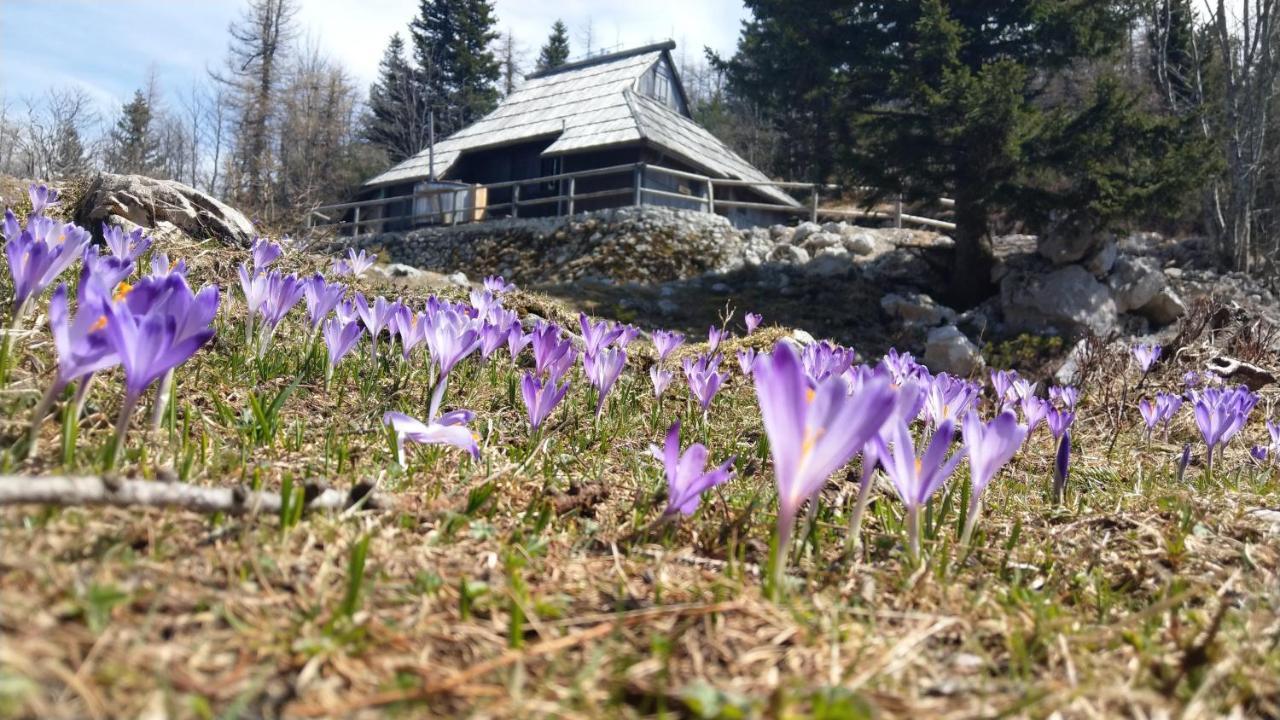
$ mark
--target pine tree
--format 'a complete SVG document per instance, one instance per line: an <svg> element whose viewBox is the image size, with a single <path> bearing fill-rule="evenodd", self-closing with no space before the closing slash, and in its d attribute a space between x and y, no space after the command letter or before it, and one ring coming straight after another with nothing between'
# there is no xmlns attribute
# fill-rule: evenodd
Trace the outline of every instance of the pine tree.
<svg viewBox="0 0 1280 720"><path fill-rule="evenodd" d="M501 76L501 65L492 50L492 44L498 37L493 5L490 0L420 0L420 10L410 27L418 90L434 113L437 136L445 136L470 124L493 108L498 100L497 83Z"/></svg>
<svg viewBox="0 0 1280 720"><path fill-rule="evenodd" d="M566 63L570 55L570 49L567 26L558 18L552 26L552 31L545 45L541 48L536 67L539 72L556 68Z"/></svg>
<svg viewBox="0 0 1280 720"><path fill-rule="evenodd" d="M154 112L147 97L141 90L137 90L132 100L124 105L115 126L110 133L106 161L107 168L113 172L131 174L151 174L157 169L159 152L159 139L153 129Z"/></svg>
<svg viewBox="0 0 1280 720"><path fill-rule="evenodd" d="M50 159L49 170L52 177L56 179L61 179L84 175L90 170L91 166L89 158L77 128L73 123L66 122L60 123L55 132L54 152Z"/></svg>
<svg viewBox="0 0 1280 720"><path fill-rule="evenodd" d="M392 162L398 162L419 152L427 143L428 123L426 101L420 92L420 86L416 81L414 69L406 59L404 41L397 32L391 39L380 63L378 79L370 89L369 100L369 114L363 132L365 139L384 150Z"/></svg>
<svg viewBox="0 0 1280 720"><path fill-rule="evenodd" d="M736 56L727 65L733 88L772 114L776 124L802 131L798 147L811 165L851 183L868 184L919 199L948 195L955 198L956 247L949 301L966 307L990 295L992 217L1009 211L1039 230L1051 217L1066 214L1085 232L1094 232L1147 200L1183 192L1196 175L1171 171L1187 167L1167 127L1143 112L1116 84L1105 79L1087 85L1082 96L1056 101L1047 91L1085 63L1103 69L1126 40L1132 19L1124 3L1040 0L746 0L753 17L745 27Z"/></svg>

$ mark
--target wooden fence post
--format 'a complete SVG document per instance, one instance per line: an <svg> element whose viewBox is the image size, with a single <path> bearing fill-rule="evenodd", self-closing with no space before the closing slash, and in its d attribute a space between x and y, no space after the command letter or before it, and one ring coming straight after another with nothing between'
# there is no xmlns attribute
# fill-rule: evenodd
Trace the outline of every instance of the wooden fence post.
<svg viewBox="0 0 1280 720"><path fill-rule="evenodd" d="M633 199L633 206L639 206L642 204L643 197L642 192L644 168L644 164L640 163L635 166L633 173L634 190Z"/></svg>
<svg viewBox="0 0 1280 720"><path fill-rule="evenodd" d="M707 212L713 214L715 213L715 208L714 185L711 179L708 177L706 182L707 204Z"/></svg>
<svg viewBox="0 0 1280 720"><path fill-rule="evenodd" d="M356 206L354 209L353 220L353 237L360 235L360 207Z"/></svg>
<svg viewBox="0 0 1280 720"><path fill-rule="evenodd" d="M575 192L575 177L571 176L568 178L567 205L567 215L572 216L575 211L575 202L574 198Z"/></svg>
<svg viewBox="0 0 1280 720"><path fill-rule="evenodd" d="M812 196L811 219L812 222L816 223L818 219L818 214L819 198L818 185L815 183L812 187Z"/></svg>
<svg viewBox="0 0 1280 720"><path fill-rule="evenodd" d="M900 194L895 197L894 216L895 228L902 228L903 205L902 201L902 197Z"/></svg>
<svg viewBox="0 0 1280 720"><path fill-rule="evenodd" d="M512 186L512 200L511 217L515 218L519 217L518 213L520 189L520 185L518 183Z"/></svg>

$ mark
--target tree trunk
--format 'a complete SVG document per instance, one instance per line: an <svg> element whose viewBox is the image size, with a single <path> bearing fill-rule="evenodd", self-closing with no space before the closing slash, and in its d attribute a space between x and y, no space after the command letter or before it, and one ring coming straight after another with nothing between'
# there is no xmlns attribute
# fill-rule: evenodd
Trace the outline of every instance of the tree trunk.
<svg viewBox="0 0 1280 720"><path fill-rule="evenodd" d="M963 310L973 307L993 295L996 289L990 277L994 264L994 256L987 213L968 192L957 192L955 209L956 227L953 238L955 242L954 261L946 293L946 301L956 309Z"/></svg>

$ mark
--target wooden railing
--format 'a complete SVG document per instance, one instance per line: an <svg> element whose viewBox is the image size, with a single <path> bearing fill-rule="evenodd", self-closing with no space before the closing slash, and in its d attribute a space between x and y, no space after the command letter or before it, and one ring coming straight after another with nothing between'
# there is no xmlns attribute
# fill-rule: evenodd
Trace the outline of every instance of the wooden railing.
<svg viewBox="0 0 1280 720"><path fill-rule="evenodd" d="M373 226L379 232L389 224L410 226L433 224L452 225L482 221L499 217L519 218L522 208L530 209L555 203L555 216L573 215L583 202L620 197L628 198L613 206L640 206L653 197L691 204L708 213L737 208L808 216L814 223L824 218L889 220L898 228L908 224L950 231L955 229L954 222L906 213L900 198L893 202L892 210L861 209L845 210L820 208L820 193L839 186L794 182L721 179L646 163L634 163L504 182L435 188L404 195L315 207L308 215L308 227L328 226L356 236ZM810 201L804 205L715 198L716 188L766 188L807 191ZM412 212L417 200L462 195L470 197L473 206L444 209L423 213ZM650 174L691 181L701 185L700 194L694 195L646 186L645 180ZM582 192L577 192L577 180L630 174L630 183L622 187ZM521 197L523 187L556 182L560 193L551 196ZM371 210L405 202L410 203L410 213L395 216L371 215ZM474 199L482 193L488 198L494 191L510 190L509 201L475 206ZM936 203L943 208L954 208L954 200L941 197ZM873 188L854 188L874 194Z"/></svg>

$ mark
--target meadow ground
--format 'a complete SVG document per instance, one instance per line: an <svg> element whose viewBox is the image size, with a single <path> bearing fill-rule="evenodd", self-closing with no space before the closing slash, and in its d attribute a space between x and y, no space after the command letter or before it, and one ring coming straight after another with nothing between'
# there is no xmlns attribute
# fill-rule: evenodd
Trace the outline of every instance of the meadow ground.
<svg viewBox="0 0 1280 720"><path fill-rule="evenodd" d="M476 410L481 459L435 445L411 449L403 470L381 418L388 409L424 417L430 386L425 359L370 358L367 343L342 364L326 388L323 351L309 354L301 311L294 310L261 360L246 347L235 268L249 253L194 244L164 249L187 260L192 286L216 281L224 290L214 340L177 372L173 400L159 431L147 432L140 412L124 458L122 478L283 491L318 482L344 491L359 483L373 484L380 507L300 514L298 505L256 516L206 515L171 509L17 506L0 509L0 717L841 717L1278 717L1280 709L1280 527L1255 510L1280 505L1278 474L1249 460L1248 446L1264 441L1274 388L1210 474L1190 411L1148 442L1135 406L1138 396L1180 388L1184 371L1201 367L1210 330L1188 333L1140 387L1126 352L1100 352L1086 364L1065 504L1049 500L1055 447L1043 426L992 485L971 547L958 543L966 463L925 512L925 561L914 565L904 552L902 507L884 484L875 493L858 548L845 547L858 467L830 482L794 552L784 600L767 600L761 576L777 511L772 467L752 385L730 358L745 343L764 350L789 331L771 327L724 343L731 377L704 417L679 376L662 403L654 401L646 369L654 358L646 341L633 344L630 363L596 422L593 393L576 368L568 396L540 433L531 434L519 396L519 370L501 350L489 362L465 361L453 372L445 405ZM96 384L78 429L47 421L39 455L19 462L15 450L55 362L46 328L22 335L11 382L0 390L0 475L95 474L121 400L115 377ZM693 518L655 526L666 502L662 464L646 452L679 417L686 442L703 441L716 464L735 454L735 479L711 492ZM575 326L570 307L518 291L506 307ZM327 269L327 259L295 254L280 260L289 271ZM1177 461L1185 442L1193 447L1192 463L1179 479ZM367 292L399 292L356 281ZM1213 341L1231 342L1228 326Z"/></svg>

